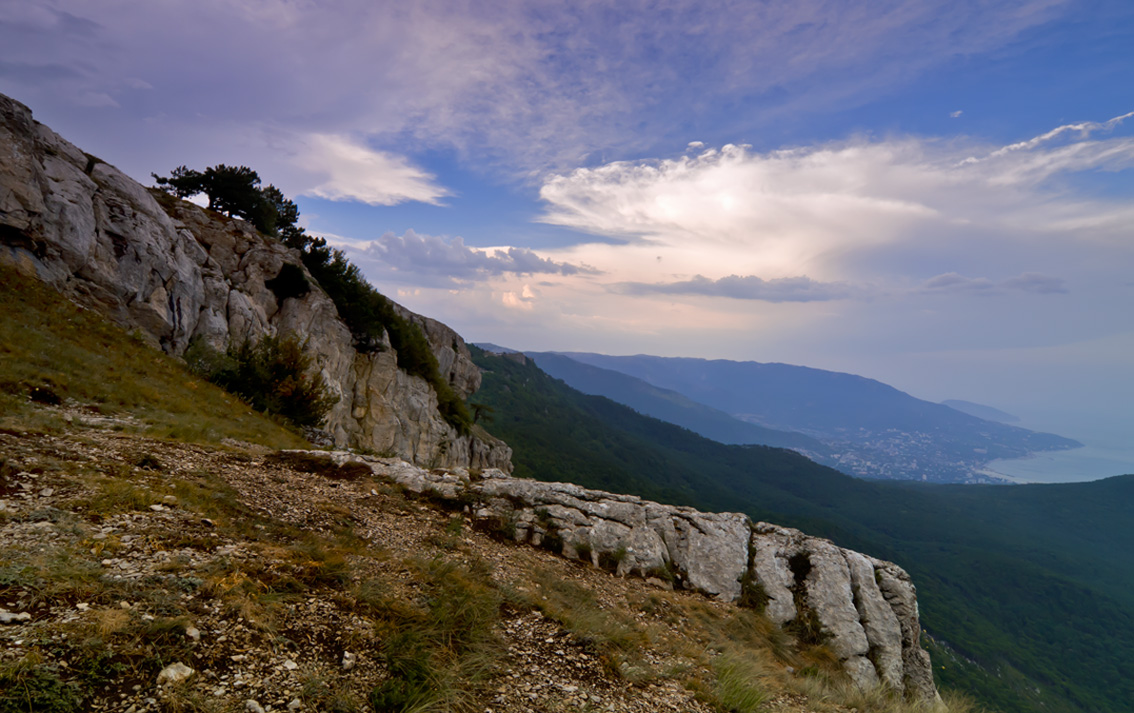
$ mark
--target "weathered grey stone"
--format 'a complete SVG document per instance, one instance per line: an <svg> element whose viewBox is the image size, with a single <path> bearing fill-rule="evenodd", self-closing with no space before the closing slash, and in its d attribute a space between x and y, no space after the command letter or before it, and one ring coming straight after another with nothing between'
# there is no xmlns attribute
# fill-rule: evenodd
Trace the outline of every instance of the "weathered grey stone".
<svg viewBox="0 0 1134 713"><path fill-rule="evenodd" d="M896 614L884 597L878 585L880 575L876 575L873 561L858 552L844 551L850 573L855 605L858 611L860 620L870 644L870 657L882 682L896 690L903 690L902 636L901 627Z"/></svg>
<svg viewBox="0 0 1134 713"><path fill-rule="evenodd" d="M849 570L843 551L827 541L812 538L808 540L803 553L811 563L810 571L804 582L807 603L831 638L830 647L840 659L845 660L868 654L870 646L855 607Z"/></svg>
<svg viewBox="0 0 1134 713"><path fill-rule="evenodd" d="M169 197L155 195L108 164L87 155L33 119L28 108L0 94L0 259L20 265L79 301L102 312L169 353L180 356L195 337L217 349L270 335L296 333L307 340L307 347L331 392L339 398L324 425L338 447L358 447L398 456L425 466L510 467L510 448L490 435L462 435L440 415L434 389L424 380L401 371L388 340L377 339L360 352L330 299L317 286L302 297L279 300L266 284L287 264L302 266L297 252L261 235L248 224ZM464 398L479 388L480 375L463 340L447 326L398 307L402 314L421 326L452 388Z"/></svg>
<svg viewBox="0 0 1134 713"><path fill-rule="evenodd" d="M390 479L411 492L467 505L473 520L496 528L509 523L515 540L539 546L561 541L563 555L608 567L620 576L635 575L647 578L670 575L676 585L728 601L739 600L744 578L768 595L767 616L782 627L802 616L814 617L850 679L863 688L885 685L917 699L936 700L928 654L919 646L916 594L907 574L896 565L840 548L829 541L768 523L753 523L738 513L711 514L562 483L548 483L512 477L490 468L473 479L465 469L427 471L404 462L338 452L329 455L337 463L366 462L378 476Z"/></svg>

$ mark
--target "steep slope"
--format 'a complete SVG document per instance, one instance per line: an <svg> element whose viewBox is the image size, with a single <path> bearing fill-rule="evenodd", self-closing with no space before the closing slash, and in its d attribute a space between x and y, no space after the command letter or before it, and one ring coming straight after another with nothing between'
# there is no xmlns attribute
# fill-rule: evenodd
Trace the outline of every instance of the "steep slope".
<svg viewBox="0 0 1134 713"><path fill-rule="evenodd" d="M0 259L15 264L130 329L134 329L170 354L181 355L194 339L222 348L271 334L295 333L304 339L336 401L325 425L336 444L390 452L422 464L508 467L508 448L486 433L464 435L439 412L437 394L426 380L400 370L388 338L359 350L333 304L304 268L297 252L259 233L249 225L159 193L154 195L110 165L83 152L35 121L27 107L0 95ZM465 398L479 386L479 375L460 336L440 323L402 311L421 326L452 389ZM302 289L283 292L274 281L286 267L302 276Z"/></svg>
<svg viewBox="0 0 1134 713"><path fill-rule="evenodd" d="M924 713L879 688L864 692L844 683L828 647L795 640L758 612L638 575L652 551L637 544L646 529L660 535L676 583L730 587L729 573L705 566L719 557L701 550L739 551L742 568L751 542L757 576L766 576L776 615L805 604L821 620L854 610L849 597L832 597L844 560L858 583L864 613L852 614L876 644L881 675L900 680L898 637L916 638L916 606L904 574L893 565L844 551L816 538L767 525L750 526L736 543L712 524L743 522L738 516L705 514L572 486L513 479L498 471L424 469L392 458L309 451L276 451L258 444L292 445L300 439L187 371L184 365L26 276L0 268L0 592L0 711L159 710L217 712L238 710L445 711L615 710L627 712ZM775 587L779 560L803 557L813 563L799 597ZM967 705L951 702L934 713L968 713ZM646 518L639 528L622 526L636 514ZM591 562L579 561L585 543L590 545ZM899 628L886 628L888 611Z"/></svg>
<svg viewBox="0 0 1134 713"><path fill-rule="evenodd" d="M878 381L854 375L783 364L644 356L618 357L584 353L564 353L577 361L630 375L761 426L804 433L823 441L834 454L824 462L848 473L865 477L944 482L986 482L989 476L979 473L982 466L994 459L1020 457L1036 451L1073 448L1083 445L1070 439L979 419L948 407L915 398Z"/></svg>
<svg viewBox="0 0 1134 713"><path fill-rule="evenodd" d="M611 401L574 392L519 355L500 357L473 351L486 376L478 399L494 407L493 429L513 445L516 472L631 492L701 508L742 510L754 518L780 522L833 539L837 544L889 558L909 570L918 584L923 624L931 636L939 681L978 693L985 702L1003 711L1123 711L1134 687L1120 670L1134 664L1134 576L1134 524L1123 514L1134 502L1134 476L1066 486L927 486L860 481L783 450L719 445L683 429L642 416Z"/></svg>
<svg viewBox="0 0 1134 713"><path fill-rule="evenodd" d="M829 450L820 441L801 434L766 428L737 419L726 413L696 402L675 391L660 388L626 374L589 365L560 354L549 352L524 352L545 372L585 394L601 395L628 406L642 413L689 429L710 439L729 444L753 444L789 448L808 454L826 454Z"/></svg>

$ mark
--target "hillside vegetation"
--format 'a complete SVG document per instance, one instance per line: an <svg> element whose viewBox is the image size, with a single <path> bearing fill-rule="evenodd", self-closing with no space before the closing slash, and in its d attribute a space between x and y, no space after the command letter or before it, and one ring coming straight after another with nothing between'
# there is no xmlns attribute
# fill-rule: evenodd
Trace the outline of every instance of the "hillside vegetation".
<svg viewBox="0 0 1134 713"><path fill-rule="evenodd" d="M408 496L382 477L382 467L405 468L401 463L372 458L373 468L340 467L316 453L278 452L279 447L305 446L299 436L189 372L184 365L10 269L2 271L0 284L0 617L0 711L331 711L550 711L905 713L924 709L878 691L863 693L847 687L824 646L800 645L757 613L636 579L621 579L539 549L517 546L472 529L469 517ZM947 699L939 713L972 711L962 700Z"/></svg>
<svg viewBox="0 0 1134 713"><path fill-rule="evenodd" d="M907 569L918 585L922 616L940 685L971 691L987 704L1001 711L1125 711L1134 695L1134 682L1122 672L1134 664L1134 523L1125 515L1134 499L1134 475L1093 483L1052 486L923 486L856 480L785 450L721 445L681 428L646 417L604 398L584 395L551 378L522 356L501 357L478 351L474 355L486 373L478 399L495 409L491 429L513 446L516 474L580 483L707 509L741 510L756 519L765 519L831 538L841 545L890 559Z"/></svg>

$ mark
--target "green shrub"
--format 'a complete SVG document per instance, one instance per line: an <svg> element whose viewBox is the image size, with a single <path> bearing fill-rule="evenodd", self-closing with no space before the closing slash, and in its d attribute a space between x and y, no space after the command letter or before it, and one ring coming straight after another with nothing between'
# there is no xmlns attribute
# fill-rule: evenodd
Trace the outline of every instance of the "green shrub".
<svg viewBox="0 0 1134 713"><path fill-rule="evenodd" d="M421 328L398 313L391 301L372 287L355 264L350 263L341 251L327 247L324 240L300 234L296 240L288 241L289 245L301 249L305 266L335 304L340 316L351 330L357 348L364 351L375 349L385 333L396 352L398 367L409 374L421 377L431 385L437 396L439 409L444 418L462 433L468 433L473 421L467 407L440 373L437 360Z"/></svg>
<svg viewBox="0 0 1134 713"><path fill-rule="evenodd" d="M765 611L770 598L763 584L756 578L754 570L750 567L740 578L741 588L741 594L737 602L738 606L755 610L762 613Z"/></svg>
<svg viewBox="0 0 1134 713"><path fill-rule="evenodd" d="M613 572L617 571L621 563L625 558L627 554L627 550L625 546L621 546L612 552L600 552L598 558L598 564L600 568Z"/></svg>
<svg viewBox="0 0 1134 713"><path fill-rule="evenodd" d="M294 334L283 336L266 335L256 342L247 341L236 347L231 346L223 356L201 342L195 342L186 353L186 361L195 372L241 398L257 410L272 415L277 415L299 426L317 426L335 403L319 373L309 374L313 359L304 353L304 346Z"/></svg>
<svg viewBox="0 0 1134 713"><path fill-rule="evenodd" d="M56 667L43 665L37 661L26 658L0 667L0 713L21 713L25 711L41 711L47 713L69 713L80 709L81 698L75 685L64 681L60 678Z"/></svg>

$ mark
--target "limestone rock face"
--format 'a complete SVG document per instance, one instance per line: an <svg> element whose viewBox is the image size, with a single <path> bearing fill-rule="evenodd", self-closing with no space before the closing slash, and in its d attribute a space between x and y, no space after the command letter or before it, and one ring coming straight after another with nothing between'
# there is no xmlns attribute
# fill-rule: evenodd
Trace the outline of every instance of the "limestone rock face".
<svg viewBox="0 0 1134 713"><path fill-rule="evenodd" d="M907 574L899 566L835 546L832 542L734 513L711 514L562 483L550 483L514 478L494 469L473 474L464 469L426 471L409 463L333 452L330 456L338 465L349 461L367 464L376 475L396 482L409 491L463 506L480 525L517 541L545 547L621 575L653 577L727 601L737 601L749 586L767 596L766 614L778 625L809 627L839 658L848 676L863 689L882 685L919 700L937 700L928 652L921 648L916 592Z"/></svg>
<svg viewBox="0 0 1134 713"><path fill-rule="evenodd" d="M182 355L192 339L200 339L217 348L270 334L296 333L307 340L307 348L338 401L325 423L337 446L367 448L428 466L511 469L509 447L488 435L462 436L439 414L436 395L426 381L397 369L396 355L387 339L360 352L330 299L313 283L294 250L261 235L248 224L148 190L113 167L86 154L37 122L25 106L0 94L0 258L36 272L40 278L141 335L170 354ZM479 387L480 375L462 338L445 325L402 309L404 315L421 326L455 392L466 397ZM301 297L278 298L268 286L286 264L300 267L313 288Z"/></svg>

